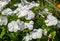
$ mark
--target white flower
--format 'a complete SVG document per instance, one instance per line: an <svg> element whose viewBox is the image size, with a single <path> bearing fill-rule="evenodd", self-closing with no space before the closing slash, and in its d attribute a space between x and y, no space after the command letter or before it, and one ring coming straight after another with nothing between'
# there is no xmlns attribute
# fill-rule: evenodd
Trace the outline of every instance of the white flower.
<svg viewBox="0 0 60 41"><path fill-rule="evenodd" d="M49 14L50 13L48 9L49 8L45 8L42 12L44 14Z"/></svg>
<svg viewBox="0 0 60 41"><path fill-rule="evenodd" d="M13 12L16 13L17 13L18 18L25 17L26 20L30 20L34 18L35 16L35 14L31 11L29 10L32 8L36 6L40 6L38 5L40 4L33 2L30 3L25 0L20 0L23 1L27 4L23 5L25 3L20 2L22 3L14 4L14 5L19 7Z"/></svg>
<svg viewBox="0 0 60 41"><path fill-rule="evenodd" d="M45 28L43 31L44 33L42 34L47 35L47 32Z"/></svg>
<svg viewBox="0 0 60 41"><path fill-rule="evenodd" d="M17 21L11 21L8 25L8 30L11 32L17 32L18 30L22 30L21 31L27 28L30 30L34 29L33 28L33 26L34 22L32 21L28 22L30 23L25 23L22 21L18 19Z"/></svg>
<svg viewBox="0 0 60 41"><path fill-rule="evenodd" d="M7 25L8 19L6 17L0 16L0 25Z"/></svg>
<svg viewBox="0 0 60 41"><path fill-rule="evenodd" d="M13 11L9 8L6 9L2 11L2 15L13 15Z"/></svg>
<svg viewBox="0 0 60 41"><path fill-rule="evenodd" d="M35 16L35 15L32 11L28 10L25 10L21 11L17 14L18 18L24 17L24 15L26 20L30 20L34 18Z"/></svg>
<svg viewBox="0 0 60 41"><path fill-rule="evenodd" d="M28 33L23 39L23 40L28 41L34 39L41 38L43 36L41 35L45 33L46 34L48 33L42 31L46 31L45 30L38 28L40 29L33 29L32 33L31 31L29 35Z"/></svg>
<svg viewBox="0 0 60 41"><path fill-rule="evenodd" d="M0 0L0 12L2 8L3 9L4 6L8 4L11 0Z"/></svg>
<svg viewBox="0 0 60 41"><path fill-rule="evenodd" d="M28 41L32 40L32 38L28 33L23 39L23 40Z"/></svg>
<svg viewBox="0 0 60 41"><path fill-rule="evenodd" d="M0 1L0 12L2 8L3 10L3 8L6 4L6 2L4 2Z"/></svg>
<svg viewBox="0 0 60 41"><path fill-rule="evenodd" d="M12 12L14 13L18 13L22 11L22 9L20 7L18 8L17 9Z"/></svg>
<svg viewBox="0 0 60 41"><path fill-rule="evenodd" d="M13 5L16 6L17 6L23 9L24 10L28 10L36 6L37 8L39 5L39 4L34 2L34 1L30 3L25 0L22 0L21 3L15 4ZM23 3L23 1L24 1L24 2Z"/></svg>
<svg viewBox="0 0 60 41"><path fill-rule="evenodd" d="M32 33L31 31L29 35L28 33L23 39L23 40L28 41L34 39L41 38L43 36L41 35L45 33L43 31L45 30L38 28L40 29L33 29Z"/></svg>
<svg viewBox="0 0 60 41"><path fill-rule="evenodd" d="M58 21L57 27L60 28L60 21Z"/></svg>
<svg viewBox="0 0 60 41"><path fill-rule="evenodd" d="M19 28L17 22L15 21L11 21L8 25L8 30L11 32L16 32L21 29Z"/></svg>
<svg viewBox="0 0 60 41"><path fill-rule="evenodd" d="M12 21L8 24L8 28L10 32L17 32L19 30L24 30L25 29L25 25L23 21L20 21L19 19L16 21Z"/></svg>
<svg viewBox="0 0 60 41"><path fill-rule="evenodd" d="M27 29L31 30L33 29L33 26L34 22L32 21L28 22L30 23L25 23L25 28L29 28Z"/></svg>
<svg viewBox="0 0 60 41"><path fill-rule="evenodd" d="M41 38L42 36L43 30L41 29L37 29L31 33L31 37L34 39Z"/></svg>
<svg viewBox="0 0 60 41"><path fill-rule="evenodd" d="M49 8L45 8L42 12L42 14L48 14L52 15L51 11L50 13L48 9Z"/></svg>
<svg viewBox="0 0 60 41"><path fill-rule="evenodd" d="M22 20L21 22L18 18L17 23L19 27L21 31L22 30L27 29L25 28L25 24Z"/></svg>
<svg viewBox="0 0 60 41"><path fill-rule="evenodd" d="M46 25L49 26L56 25L58 22L57 18L51 15L48 15L47 18L47 20L45 20Z"/></svg>
<svg viewBox="0 0 60 41"><path fill-rule="evenodd" d="M18 18L26 16L28 14L26 10L23 10L22 12L22 10L17 14Z"/></svg>
<svg viewBox="0 0 60 41"><path fill-rule="evenodd" d="M35 14L31 11L26 12L29 14L25 16L26 20L30 20L34 18L35 16Z"/></svg>
<svg viewBox="0 0 60 41"><path fill-rule="evenodd" d="M49 11L48 8L45 8L44 11L48 12Z"/></svg>
<svg viewBox="0 0 60 41"><path fill-rule="evenodd" d="M34 1L30 3L31 4L26 5L26 9L28 10L34 7L38 7L39 5L40 4L36 3Z"/></svg>
<svg viewBox="0 0 60 41"><path fill-rule="evenodd" d="M30 21L29 24L33 25L35 23L32 21Z"/></svg>

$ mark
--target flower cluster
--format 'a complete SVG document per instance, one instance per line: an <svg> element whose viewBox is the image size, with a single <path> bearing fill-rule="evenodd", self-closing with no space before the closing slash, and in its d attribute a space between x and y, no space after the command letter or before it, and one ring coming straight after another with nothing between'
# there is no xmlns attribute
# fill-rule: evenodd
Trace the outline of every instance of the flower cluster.
<svg viewBox="0 0 60 41"><path fill-rule="evenodd" d="M23 30L27 28L30 30L34 29L33 28L33 26L34 22L32 21L28 22L30 23L25 23L22 21L18 19L17 21L12 21L8 24L8 28L10 32L17 32L19 30Z"/></svg>
<svg viewBox="0 0 60 41"><path fill-rule="evenodd" d="M58 22L57 18L51 15L47 15L47 20L45 20L46 25L49 26L56 25Z"/></svg>
<svg viewBox="0 0 60 41"><path fill-rule="evenodd" d="M47 31L40 28L38 29L33 29L32 33L31 31L29 35L28 33L23 39L23 40L28 41L34 39L41 38L42 36L42 34L47 35ZM46 33L43 33L44 32Z"/></svg>
<svg viewBox="0 0 60 41"><path fill-rule="evenodd" d="M42 14L46 14L47 15L47 19L45 21L46 26L52 26L58 24L58 20L55 16L51 15L53 14L49 12L48 8L46 8L41 12L39 12L39 16L40 14L42 18L43 17L45 16Z"/></svg>
<svg viewBox="0 0 60 41"><path fill-rule="evenodd" d="M14 4L14 6L18 6L18 8L13 12L16 13L17 13L18 18L20 18L24 16L25 16L25 19L28 20L32 19L36 16L35 15L30 9L36 6L39 6L39 4L34 2L30 2L32 3L25 2L28 3L24 5L20 4L22 3ZM23 2L23 4L24 4L24 3Z"/></svg>
<svg viewBox="0 0 60 41"><path fill-rule="evenodd" d="M14 7L18 7L15 10L13 10L11 8L5 8L4 10L3 7L6 6L11 0L0 0L0 11L1 11L1 14L2 16L0 16L0 26L3 26L3 25L6 26L7 24L8 30L9 32L16 32L20 30L20 31L26 30L28 28L30 31L32 31L32 32L30 32L24 37L23 40L28 41L32 40L32 39L37 39L37 38L40 38L41 39L43 35L45 36L47 35L47 32L49 32L46 30L47 28L45 29L44 26L46 27L47 25L48 27L57 25L57 27L59 27L60 28L60 21L55 16L53 16L53 14L51 12L49 12L48 8L44 8L44 10L42 11L39 10L37 15L40 15L40 16L37 16L35 15L35 13L31 10L33 7L39 7L40 4L39 3L35 3L33 0L32 2L28 2L26 0L21 0L21 2L20 3L13 4ZM38 19L35 19L36 16L38 18L39 17L39 19L42 17L44 18L46 18L44 15L46 15L47 16L47 19L44 20L43 18L44 22L43 23L45 23L45 25L42 24L41 28L38 27L40 26L40 23L37 22L42 22L39 20ZM12 21L8 20L8 18L4 16L8 16L8 15L12 17L14 17L14 15L17 16L18 19L15 20L12 20ZM37 26L38 28L35 28L36 23L39 24L39 26ZM23 21L20 18L23 18L26 19L26 21ZM26 22L26 21L29 21L29 22ZM50 30L49 28L48 30ZM42 16L40 17L40 16ZM3 10L2 9L3 9ZM13 18L14 19L14 18ZM37 20L37 21L36 21ZM36 23L35 22L36 22Z"/></svg>

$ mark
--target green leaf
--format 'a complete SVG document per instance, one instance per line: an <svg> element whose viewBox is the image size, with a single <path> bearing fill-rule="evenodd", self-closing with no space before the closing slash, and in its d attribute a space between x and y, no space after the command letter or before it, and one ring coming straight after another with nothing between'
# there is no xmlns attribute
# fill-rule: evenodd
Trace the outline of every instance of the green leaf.
<svg viewBox="0 0 60 41"><path fill-rule="evenodd" d="M2 27L2 31L0 35L0 38L2 38L6 32L5 33L5 29L6 28Z"/></svg>
<svg viewBox="0 0 60 41"><path fill-rule="evenodd" d="M51 32L51 34L54 38L56 34L56 31L52 31L54 32Z"/></svg>
<svg viewBox="0 0 60 41"><path fill-rule="evenodd" d="M9 33L8 35L11 39L15 39L16 37L14 33Z"/></svg>

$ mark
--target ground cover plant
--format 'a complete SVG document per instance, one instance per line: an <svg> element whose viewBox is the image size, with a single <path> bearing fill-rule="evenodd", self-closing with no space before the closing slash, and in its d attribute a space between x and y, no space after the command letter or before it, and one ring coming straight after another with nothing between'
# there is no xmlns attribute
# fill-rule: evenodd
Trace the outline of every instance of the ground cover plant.
<svg viewBox="0 0 60 41"><path fill-rule="evenodd" d="M60 41L60 0L0 0L0 41Z"/></svg>

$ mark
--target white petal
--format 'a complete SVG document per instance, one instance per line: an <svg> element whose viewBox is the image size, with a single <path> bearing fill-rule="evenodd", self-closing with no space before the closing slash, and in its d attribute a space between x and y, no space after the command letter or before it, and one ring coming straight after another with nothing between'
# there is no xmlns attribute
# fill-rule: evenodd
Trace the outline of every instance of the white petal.
<svg viewBox="0 0 60 41"><path fill-rule="evenodd" d="M2 11L2 15L12 15L13 11L9 8L6 9Z"/></svg>

